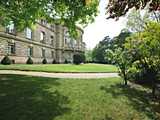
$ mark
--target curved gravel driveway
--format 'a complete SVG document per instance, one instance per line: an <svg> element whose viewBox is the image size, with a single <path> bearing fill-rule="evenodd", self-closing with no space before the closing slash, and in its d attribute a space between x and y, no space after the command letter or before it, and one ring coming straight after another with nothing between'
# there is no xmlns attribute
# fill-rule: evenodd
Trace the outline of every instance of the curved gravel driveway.
<svg viewBox="0 0 160 120"><path fill-rule="evenodd" d="M92 78L104 78L115 77L119 77L118 74L119 73L55 73L39 72L26 71L22 71L6 70L0 70L0 74L11 74L26 75L37 76L44 77L59 78L89 78L87 79Z"/></svg>

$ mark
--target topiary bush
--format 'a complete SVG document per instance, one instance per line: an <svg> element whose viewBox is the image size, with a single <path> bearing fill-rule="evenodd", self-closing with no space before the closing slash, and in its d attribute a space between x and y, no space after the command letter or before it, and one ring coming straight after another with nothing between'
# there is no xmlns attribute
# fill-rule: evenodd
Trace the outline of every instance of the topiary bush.
<svg viewBox="0 0 160 120"><path fill-rule="evenodd" d="M27 62L26 60L26 64L33 64L33 61L31 57L28 57Z"/></svg>
<svg viewBox="0 0 160 120"><path fill-rule="evenodd" d="M5 57L1 60L1 64L6 65L10 65L12 62L8 56L3 56Z"/></svg>
<svg viewBox="0 0 160 120"><path fill-rule="evenodd" d="M47 64L47 61L45 57L42 62L43 64Z"/></svg>
<svg viewBox="0 0 160 120"><path fill-rule="evenodd" d="M68 64L69 63L66 58L64 62L66 64Z"/></svg>
<svg viewBox="0 0 160 120"><path fill-rule="evenodd" d="M77 65L82 63L83 61L83 56L80 54L74 54L73 57L73 63Z"/></svg>
<svg viewBox="0 0 160 120"><path fill-rule="evenodd" d="M56 64L56 60L54 59L52 62L52 64Z"/></svg>

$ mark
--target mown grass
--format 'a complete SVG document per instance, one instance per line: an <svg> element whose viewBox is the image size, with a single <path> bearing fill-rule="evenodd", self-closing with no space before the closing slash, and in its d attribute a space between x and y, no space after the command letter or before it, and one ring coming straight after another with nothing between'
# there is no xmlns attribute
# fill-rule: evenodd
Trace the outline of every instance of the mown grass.
<svg viewBox="0 0 160 120"><path fill-rule="evenodd" d="M85 72L83 73L87 72L91 73L94 72L92 73L99 72L117 72L117 68L116 67L112 65L96 64L83 64L79 65L67 64L45 64L47 65L41 64L35 64L31 65L21 64L13 64L11 65L0 65L0 70L18 70L33 71L50 72L68 72L72 73L70 72L76 73Z"/></svg>
<svg viewBox="0 0 160 120"><path fill-rule="evenodd" d="M149 97L148 89L136 85L129 87L125 87L121 85L121 78L93 79L62 79L52 78L36 77L20 75L0 75L0 120L159 120L160 106L152 104L152 103Z"/></svg>

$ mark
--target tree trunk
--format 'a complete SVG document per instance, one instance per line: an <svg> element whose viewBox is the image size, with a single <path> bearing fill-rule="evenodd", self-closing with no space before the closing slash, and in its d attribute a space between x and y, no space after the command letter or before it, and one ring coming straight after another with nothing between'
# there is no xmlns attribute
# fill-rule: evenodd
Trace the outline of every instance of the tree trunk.
<svg viewBox="0 0 160 120"><path fill-rule="evenodd" d="M127 85L128 84L127 79L125 72L123 72L124 80L124 85Z"/></svg>

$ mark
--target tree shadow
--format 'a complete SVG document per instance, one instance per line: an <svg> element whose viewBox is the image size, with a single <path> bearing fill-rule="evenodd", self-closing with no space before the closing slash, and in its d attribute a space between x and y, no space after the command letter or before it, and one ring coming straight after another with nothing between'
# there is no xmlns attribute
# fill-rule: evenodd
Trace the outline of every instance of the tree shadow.
<svg viewBox="0 0 160 120"><path fill-rule="evenodd" d="M114 84L116 85L112 85L108 87L105 86L101 86L100 89L105 91L108 95L108 93L112 95L113 98L118 99L116 98L124 96L128 98L129 102L130 103L124 103L127 104L131 105L136 111L137 111L141 113L143 112L150 120L160 120L160 106L157 104L153 104L152 99L151 100L152 96L151 92L149 92L145 89L142 89L142 87L134 85L132 86L133 85L127 86L125 86L121 84ZM110 120L110 119L112 120L113 118L112 119L107 117L106 120Z"/></svg>
<svg viewBox="0 0 160 120"><path fill-rule="evenodd" d="M68 98L65 96L60 94L59 91L55 90L51 91L50 88L54 86L60 85L57 78L50 78L36 77L20 75L0 75L0 120L53 120L54 118L63 114L70 111L71 110L67 107L66 107L69 102Z"/></svg>

